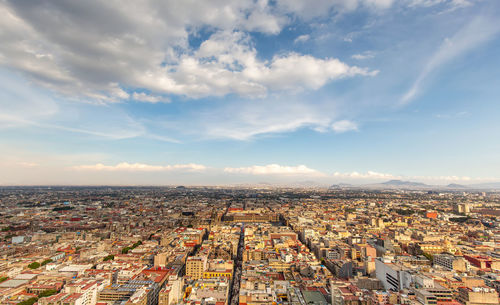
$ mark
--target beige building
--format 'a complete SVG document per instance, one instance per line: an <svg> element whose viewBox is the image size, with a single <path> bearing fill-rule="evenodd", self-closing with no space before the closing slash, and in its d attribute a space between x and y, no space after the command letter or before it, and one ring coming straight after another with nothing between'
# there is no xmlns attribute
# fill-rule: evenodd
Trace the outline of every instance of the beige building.
<svg viewBox="0 0 500 305"><path fill-rule="evenodd" d="M164 252L157 255L155 255L154 260L154 266L157 267L164 267L166 266L168 253Z"/></svg>
<svg viewBox="0 0 500 305"><path fill-rule="evenodd" d="M182 299L183 289L182 291L183 286L183 282L182 278L177 278L173 280L169 280L168 284L163 288L159 291L158 305L169 305L176 304Z"/></svg>
<svg viewBox="0 0 500 305"><path fill-rule="evenodd" d="M499 305L498 294L494 289L490 288L482 287L468 288L464 287L460 287L458 290L457 300L461 303L465 305Z"/></svg>
<svg viewBox="0 0 500 305"><path fill-rule="evenodd" d="M146 290L144 289L140 289L135 292L125 304L126 305L148 305L148 294Z"/></svg>
<svg viewBox="0 0 500 305"><path fill-rule="evenodd" d="M199 256L192 256L187 259L186 264L186 276L190 277L192 279L199 279L203 277L203 274L207 267L207 257L205 256L197 257Z"/></svg>

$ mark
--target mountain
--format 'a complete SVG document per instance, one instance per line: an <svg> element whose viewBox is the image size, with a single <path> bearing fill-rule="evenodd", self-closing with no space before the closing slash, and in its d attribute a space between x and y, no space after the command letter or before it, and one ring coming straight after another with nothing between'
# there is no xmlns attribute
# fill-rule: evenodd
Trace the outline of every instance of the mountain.
<svg viewBox="0 0 500 305"><path fill-rule="evenodd" d="M384 185L402 187L427 187L429 186L423 183L409 181L397 180L391 180L383 183L382 184Z"/></svg>
<svg viewBox="0 0 500 305"><path fill-rule="evenodd" d="M338 184L334 184L329 187L331 189L348 188L355 187L351 184L344 183L340 183Z"/></svg>
<svg viewBox="0 0 500 305"><path fill-rule="evenodd" d="M367 184L355 186L344 186L344 188L369 189L384 189L417 190L450 191L456 191L461 190L465 191L500 190L500 182L464 185L453 183L446 185L431 185L423 183L411 181L397 180L391 180L381 183ZM341 183L336 185L333 185L329 188L340 188Z"/></svg>
<svg viewBox="0 0 500 305"><path fill-rule="evenodd" d="M458 189L465 189L470 187L464 185L453 183L452 184L448 184L447 187L447 188Z"/></svg>

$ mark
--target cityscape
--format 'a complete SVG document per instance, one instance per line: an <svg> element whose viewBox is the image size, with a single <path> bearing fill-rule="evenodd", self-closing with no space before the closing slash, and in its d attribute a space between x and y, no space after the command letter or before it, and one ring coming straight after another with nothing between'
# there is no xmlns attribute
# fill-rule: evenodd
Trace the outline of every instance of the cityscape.
<svg viewBox="0 0 500 305"><path fill-rule="evenodd" d="M24 0L0 0L0 305L500 305L500 0Z"/></svg>
<svg viewBox="0 0 500 305"><path fill-rule="evenodd" d="M475 305L498 304L500 287L500 192L450 192L395 190L370 191L336 188L327 189L176 187L14 187L0 189L1 218L0 271L2 275L0 286L0 304L78 305L83 304L131 304L152 305L190 304L235 305L239 304L348 305L418 304L427 305Z"/></svg>

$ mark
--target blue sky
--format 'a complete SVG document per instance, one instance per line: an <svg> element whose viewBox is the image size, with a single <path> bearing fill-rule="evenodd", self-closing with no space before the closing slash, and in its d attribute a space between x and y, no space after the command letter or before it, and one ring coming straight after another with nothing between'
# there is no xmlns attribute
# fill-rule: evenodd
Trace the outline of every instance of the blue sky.
<svg viewBox="0 0 500 305"><path fill-rule="evenodd" d="M136 1L125 4L113 1L34 1L0 1L0 48L0 184L188 184L293 183L311 181L327 185L333 183L371 183L394 179L412 180L435 184L461 183L469 184L500 180L500 59L500 3L494 0L316 0L238 1Z"/></svg>

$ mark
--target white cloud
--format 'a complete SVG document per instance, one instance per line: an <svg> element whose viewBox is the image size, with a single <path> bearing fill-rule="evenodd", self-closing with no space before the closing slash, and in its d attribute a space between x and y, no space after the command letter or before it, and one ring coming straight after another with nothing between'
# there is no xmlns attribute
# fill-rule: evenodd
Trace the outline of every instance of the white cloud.
<svg viewBox="0 0 500 305"><path fill-rule="evenodd" d="M270 88L277 90L285 90L306 88L311 89L317 89L321 87L330 80L358 75L370 76L374 76L379 72L357 67L351 67L343 63L336 59L320 59L307 55L303 55L292 53L283 56L274 57L271 63L268 67L264 67L250 71L250 79L260 80Z"/></svg>
<svg viewBox="0 0 500 305"><path fill-rule="evenodd" d="M297 43L302 43L308 41L310 39L310 35L306 34L302 35L301 35L297 37L294 41L295 45Z"/></svg>
<svg viewBox="0 0 500 305"><path fill-rule="evenodd" d="M110 102L130 99L129 94L123 88L151 91L150 97L139 94L137 100L148 102L160 100L157 95L170 94L183 95L188 97L221 96L232 93L246 96L263 97L270 91L287 90L291 88L306 89L316 89L335 79L357 75L374 75L376 71L349 66L336 59L320 58L292 53L277 55L270 61L260 60L247 32L260 32L272 35L279 33L292 19L290 15L304 13L296 8L315 6L300 2L276 6L265 1L244 0L240 1L222 0L217 2L167 1L159 3L115 3L111 1L92 0L85 3L71 2L64 5L35 3L26 4L20 1L0 1L0 13L3 17L0 21L0 65L21 71L39 84L62 94L87 101ZM199 50L194 50L189 46L188 37L205 28L210 28L216 33L203 42ZM318 1L327 11L331 8L354 8L358 5L349 1ZM287 65L296 65L305 71L303 75ZM289 72L290 78L282 77Z"/></svg>
<svg viewBox="0 0 500 305"><path fill-rule="evenodd" d="M153 103L162 102L170 102L170 100L169 99L158 96L147 94L143 92L137 93L139 92L134 92L132 95L132 99L137 101Z"/></svg>
<svg viewBox="0 0 500 305"><path fill-rule="evenodd" d="M256 165L248 167L242 167L236 168L228 167L224 168L224 172L234 174L260 175L274 175L293 176L297 175L299 176L303 175L308 176L324 176L324 174L316 170L309 168L305 165L291 166L284 166L276 164L271 164L262 166Z"/></svg>
<svg viewBox="0 0 500 305"><path fill-rule="evenodd" d="M355 172L345 173L335 172L332 176L337 178L358 179L399 179L402 177L392 175L392 174L373 172L375 171L368 171L365 173L361 173L354 171Z"/></svg>
<svg viewBox="0 0 500 305"><path fill-rule="evenodd" d="M332 130L337 133L343 133L349 131L356 131L358 130L358 126L355 122L348 120L341 120L334 122L331 126Z"/></svg>
<svg viewBox="0 0 500 305"><path fill-rule="evenodd" d="M472 1L468 0L409 0L407 4L411 7L419 7L417 6L428 7L435 6L441 4L446 4L453 9L454 8L458 8L470 6L473 4Z"/></svg>
<svg viewBox="0 0 500 305"><path fill-rule="evenodd" d="M380 10L389 8L393 4L394 0L277 0L277 8L284 13L288 14L292 14L304 20L310 20L314 18L329 16L332 12L341 13L351 12L359 8L364 8Z"/></svg>
<svg viewBox="0 0 500 305"><path fill-rule="evenodd" d="M261 32L269 34L277 34L280 32L284 25L288 23L288 18L285 16L281 16L275 15L271 13L266 1L258 1L256 9L251 12L246 21L243 28L249 31L254 31Z"/></svg>
<svg viewBox="0 0 500 305"><path fill-rule="evenodd" d="M500 24L496 17L478 16L461 28L453 37L445 39L441 45L428 60L418 76L408 91L401 97L401 104L407 104L419 95L426 80L431 74L446 64L468 52L478 47L494 38L500 31Z"/></svg>
<svg viewBox="0 0 500 305"><path fill-rule="evenodd" d="M338 103L329 99L325 101L318 100L312 105L307 99L294 96L286 98L275 98L240 100L236 100L229 104L223 104L212 107L210 110L193 112L188 118L165 123L166 128L208 139L223 139L250 140L256 137L294 131L303 128L325 131L331 130L330 127L332 120L337 114Z"/></svg>
<svg viewBox="0 0 500 305"><path fill-rule="evenodd" d="M396 0L364 0L365 5L377 8L378 9L386 9L392 6L395 1Z"/></svg>
<svg viewBox="0 0 500 305"><path fill-rule="evenodd" d="M175 170L186 171L203 171L207 169L207 166L191 163L187 164L167 165L152 165L140 163L133 163L124 162L114 165L106 165L99 163L92 165L81 165L71 167L75 170L94 171L121 171L144 172L171 171L177 171Z"/></svg>
<svg viewBox="0 0 500 305"><path fill-rule="evenodd" d="M374 53L370 51L367 51L359 54L355 54L350 57L357 60L362 60L374 58Z"/></svg>
<svg viewBox="0 0 500 305"><path fill-rule="evenodd" d="M178 94L190 97L217 96L223 96L230 93L236 93L242 96L253 97L265 97L269 91L279 91L290 90L297 92L306 89L318 89L330 81L341 78L359 75L366 76L374 76L379 72L348 65L334 58L327 58L323 59L291 52L274 57L269 61L258 60L257 51L253 46L249 35L242 32L219 31L215 33L208 39L201 43L200 47L192 54L183 54L179 56L177 62L153 73L140 76L140 82L143 86L159 92Z"/></svg>
<svg viewBox="0 0 500 305"><path fill-rule="evenodd" d="M25 80L21 79L15 75L9 75L0 69L0 117L0 129L23 128L27 127L38 130L55 130L62 131L61 135L67 132L79 134L83 137L91 136L114 140L142 137L175 143L180 142L165 135L160 135L150 132L143 123L133 118L123 110L92 103L77 103L61 100L57 102L44 90Z"/></svg>
<svg viewBox="0 0 500 305"><path fill-rule="evenodd" d="M231 93L261 97L274 90L287 90L291 88L316 89L335 79L357 75L373 75L377 72L348 66L336 59L319 58L291 53L277 56L269 62L260 60L248 41L248 36L239 40L218 33L260 32L269 35L275 35L297 18L308 20L337 13L349 12L360 8L369 9L384 9L393 6L394 0L280 0L276 2L245 0L195 1L127 2L91 0L85 2L73 1L63 4L56 2L46 3L42 2L0 1L0 13L3 17L0 21L0 65L21 71L40 84L59 93L87 101L110 102L129 99L129 94L122 88L145 89L151 92L151 97L144 97L143 101L156 102L155 95L172 94L184 95L189 97L220 96ZM203 43L221 44L229 48L224 52L219 50L215 58L204 56L202 50L193 50L189 43L189 35L196 35L205 27L216 33ZM408 0L402 5L413 6L431 6L442 2L454 6L464 6L470 4L470 0ZM297 71L285 66L294 64L305 69L306 75L302 78ZM308 35L301 35L296 41L307 41ZM290 82L282 74L291 72Z"/></svg>

